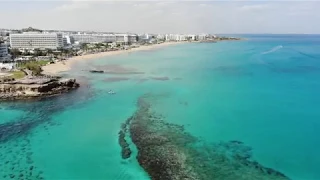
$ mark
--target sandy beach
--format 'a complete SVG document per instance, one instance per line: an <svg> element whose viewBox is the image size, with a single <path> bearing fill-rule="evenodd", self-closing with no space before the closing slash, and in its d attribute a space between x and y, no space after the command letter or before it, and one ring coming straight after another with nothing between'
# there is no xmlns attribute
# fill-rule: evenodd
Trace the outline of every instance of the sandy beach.
<svg viewBox="0 0 320 180"><path fill-rule="evenodd" d="M71 69L72 65L76 63L81 61L99 58L107 56L116 55L133 52L137 51L148 50L159 48L171 45L185 43L183 42L164 42L166 43L157 44L146 46L142 46L128 50L124 50L112 51L104 52L93 54L78 56L73 57L65 61L61 61L54 64L50 64L43 67L42 66L43 72L43 74L52 75L54 75L58 73L67 71Z"/></svg>

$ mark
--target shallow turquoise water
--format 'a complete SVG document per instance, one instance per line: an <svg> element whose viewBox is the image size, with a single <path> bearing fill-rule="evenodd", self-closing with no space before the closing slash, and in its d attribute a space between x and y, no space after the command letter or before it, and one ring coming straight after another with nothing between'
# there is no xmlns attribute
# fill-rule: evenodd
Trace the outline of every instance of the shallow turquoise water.
<svg viewBox="0 0 320 180"><path fill-rule="evenodd" d="M67 76L77 76L83 84L81 88L75 92L59 97L38 102L16 103L0 103L0 123L12 127L9 122L27 122L26 128L19 132L12 132L14 128L8 128L13 135L1 142L0 155L6 160L0 163L0 176L12 173L19 175L21 170L30 172L30 166L34 166L37 174L46 179L148 179L147 175L138 165L134 157L122 161L118 141L118 133L120 126L136 109L135 103L138 97L145 93L164 93L167 97L155 104L157 111L165 115L167 121L184 125L187 131L196 136L201 137L204 141L216 143L222 141L238 140L253 148L254 158L262 164L280 171L293 179L320 179L318 168L320 161L320 141L318 137L320 132L319 109L320 97L318 93L320 89L320 54L317 50L320 46L320 36L248 36L249 41L233 42L222 42L214 44L182 44L154 50L137 52L87 61L79 64ZM140 72L136 74L90 74L86 70L93 68L111 68ZM110 82L111 77L121 77L123 81ZM118 93L112 96L106 92L111 88ZM13 170L11 163L20 165ZM20 144L26 144L23 148Z"/></svg>

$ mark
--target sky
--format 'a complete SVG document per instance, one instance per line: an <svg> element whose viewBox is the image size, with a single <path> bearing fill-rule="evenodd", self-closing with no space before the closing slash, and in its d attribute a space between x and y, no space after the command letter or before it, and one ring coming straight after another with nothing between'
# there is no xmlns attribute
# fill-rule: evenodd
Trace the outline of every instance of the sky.
<svg viewBox="0 0 320 180"><path fill-rule="evenodd" d="M0 0L0 28L12 28L19 29L29 27L44 29L91 31L145 33L203 33L224 34L263 33L284 34L288 33L303 34L320 34L320 0L307 1L297 0L271 0L267 1L255 0L248 1L236 0L225 0L189 1L173 0L163 1L153 0L137 1L133 0L125 1L114 1L102 0L98 1L72 0L54 0L50 1L42 0L37 0L33 1L27 0Z"/></svg>

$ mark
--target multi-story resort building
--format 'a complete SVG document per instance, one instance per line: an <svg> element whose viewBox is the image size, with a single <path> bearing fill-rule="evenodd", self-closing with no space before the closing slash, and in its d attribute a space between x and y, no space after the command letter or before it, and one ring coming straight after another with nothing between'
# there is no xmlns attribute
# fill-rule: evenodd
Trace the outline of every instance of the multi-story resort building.
<svg viewBox="0 0 320 180"><path fill-rule="evenodd" d="M7 45L1 42L0 43L0 62L7 61L9 56L8 55L8 49Z"/></svg>
<svg viewBox="0 0 320 180"><path fill-rule="evenodd" d="M165 40L168 41L186 41L187 39L187 35L173 34L166 34L165 36Z"/></svg>
<svg viewBox="0 0 320 180"><path fill-rule="evenodd" d="M63 45L64 47L68 46L68 38L67 37L63 37Z"/></svg>
<svg viewBox="0 0 320 180"><path fill-rule="evenodd" d="M70 37L74 37L73 38L75 42L84 43L90 43L94 42L99 43L106 41L105 37L101 36L103 35L97 34L96 35L90 34L83 34L80 33L76 34L70 34Z"/></svg>
<svg viewBox="0 0 320 180"><path fill-rule="evenodd" d="M43 48L54 49L61 48L64 46L63 42L63 38L62 34L58 33L50 33L30 32L24 32L26 33L18 34L10 34L10 42L11 48L26 49L33 49L38 48L42 49Z"/></svg>
<svg viewBox="0 0 320 180"><path fill-rule="evenodd" d="M160 34L159 33L156 37L157 39L162 41L166 40L166 35Z"/></svg>
<svg viewBox="0 0 320 180"><path fill-rule="evenodd" d="M193 34L190 34L186 37L188 37L188 40L192 40L193 41L197 40L197 36Z"/></svg>
<svg viewBox="0 0 320 180"><path fill-rule="evenodd" d="M200 34L199 36L198 34L198 40L200 41L205 40L210 36L207 34Z"/></svg>
<svg viewBox="0 0 320 180"><path fill-rule="evenodd" d="M68 35L64 35L63 39L64 38L63 42L64 40L64 45L66 43L68 45L74 44L74 38L72 36Z"/></svg>
<svg viewBox="0 0 320 180"><path fill-rule="evenodd" d="M137 35L121 34L83 34L79 33L77 34L73 34L69 36L72 37L73 37L75 41L79 42L80 43L97 43L112 42L128 44L136 43L137 41Z"/></svg>
<svg viewBox="0 0 320 180"><path fill-rule="evenodd" d="M128 35L128 42L132 44L136 43L138 40L138 36L135 34L130 34L132 35Z"/></svg>

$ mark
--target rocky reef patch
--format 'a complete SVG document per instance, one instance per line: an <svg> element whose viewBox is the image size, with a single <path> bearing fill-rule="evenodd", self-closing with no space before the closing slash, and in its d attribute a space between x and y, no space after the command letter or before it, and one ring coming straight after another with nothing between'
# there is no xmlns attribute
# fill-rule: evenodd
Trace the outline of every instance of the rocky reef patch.
<svg viewBox="0 0 320 180"><path fill-rule="evenodd" d="M137 84L140 84L145 82L149 80L150 79L145 78L141 78L137 80Z"/></svg>
<svg viewBox="0 0 320 180"><path fill-rule="evenodd" d="M121 154L123 159L127 159L130 158L130 157L132 153L131 148L130 150L129 144L126 140L126 136L128 136L129 132L128 133L129 128L128 130L131 121L133 117L131 117L127 119L126 122L121 125L121 128L118 134L119 134L119 143L121 147L122 151L121 149Z"/></svg>
<svg viewBox="0 0 320 180"><path fill-rule="evenodd" d="M12 101L0 102L4 105L5 109L12 109L26 112L26 114L12 120L0 123L0 180L42 180L46 178L46 175L41 165L37 164L35 155L40 152L34 149L33 143L38 143L34 141L33 136L39 132L44 133L49 135L51 130L55 126L59 126L63 122L52 120L51 115L61 111L66 108L75 105L79 107L95 96L94 92L88 88L84 87L76 91L71 92L73 93L68 93L62 96L56 96L52 98L44 98L38 101L28 101L27 103L23 101Z"/></svg>
<svg viewBox="0 0 320 180"><path fill-rule="evenodd" d="M138 71L138 70L134 68L124 67L120 65L116 64L110 64L106 65L102 65L96 66L93 67L95 68L88 71L92 73L111 74L116 74L114 75L121 74L128 74L126 75L135 74L144 74L144 72Z"/></svg>
<svg viewBox="0 0 320 180"><path fill-rule="evenodd" d="M171 80L168 78L170 77L151 77L152 80L165 81Z"/></svg>
<svg viewBox="0 0 320 180"><path fill-rule="evenodd" d="M242 142L235 140L229 142L213 143L206 142L195 137L186 131L183 126L166 122L164 117L160 114L157 114L155 109L151 105L163 97L151 94L147 94L140 97L137 102L137 110L132 117L129 118L130 123L125 123L125 130L129 125L129 131L132 141L136 146L138 150L137 159L139 163L145 170L153 180L179 180L183 179L196 180L249 180L265 179L272 180L280 180L289 179L286 175L274 169L266 167L256 161L252 157L252 149ZM122 145L124 153L126 145Z"/></svg>
<svg viewBox="0 0 320 180"><path fill-rule="evenodd" d="M124 77L108 77L110 78L106 78L102 81L107 82L113 82L126 81L130 80L130 78Z"/></svg>
<svg viewBox="0 0 320 180"><path fill-rule="evenodd" d="M22 137L18 139L18 141L11 142L7 144L0 144L0 156L1 160L0 167L1 171L0 174L1 174L0 179L4 180L8 179L13 180L44 180L43 172L40 168L35 165L33 158L33 153L30 145L30 141L28 137Z"/></svg>

